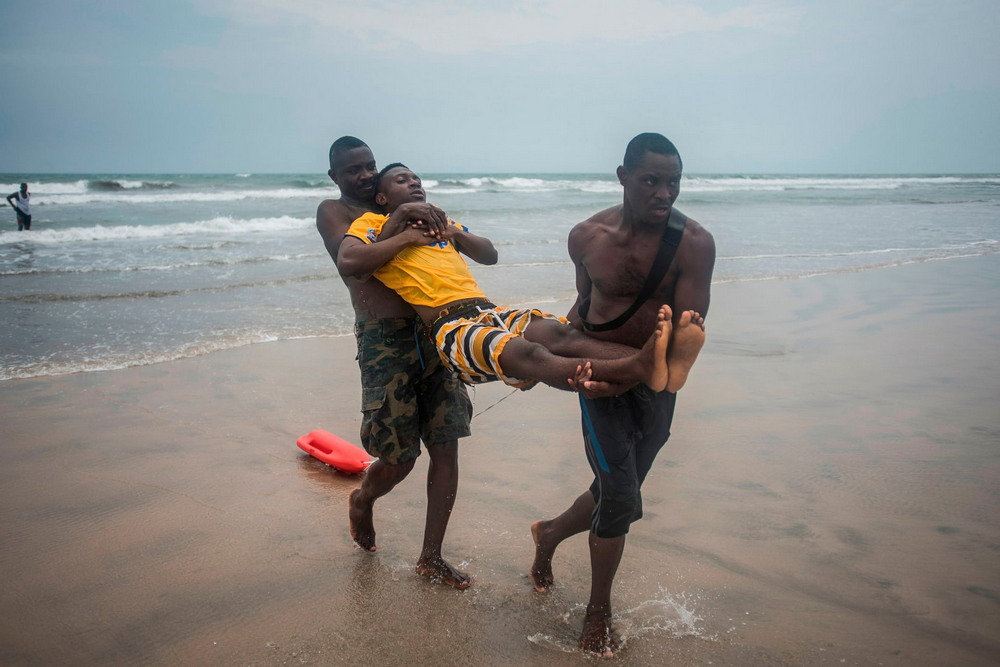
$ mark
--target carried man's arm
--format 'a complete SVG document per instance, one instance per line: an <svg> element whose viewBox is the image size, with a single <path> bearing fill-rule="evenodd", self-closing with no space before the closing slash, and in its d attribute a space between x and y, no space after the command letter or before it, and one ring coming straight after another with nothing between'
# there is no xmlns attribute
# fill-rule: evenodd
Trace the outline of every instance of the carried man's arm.
<svg viewBox="0 0 1000 667"><path fill-rule="evenodd" d="M493 244L488 238L476 235L456 223L452 222L445 233L444 238L451 241L457 250L480 264L487 265L495 265L498 260L498 253Z"/></svg>
<svg viewBox="0 0 1000 667"><path fill-rule="evenodd" d="M429 230L425 220L430 216L428 211L433 208L424 203L413 202L401 205L389 216L375 242L368 244L352 236L344 236L339 246L336 262L341 275L351 277L364 281L383 265L389 261L404 248L417 245L427 245L434 242L435 234Z"/></svg>

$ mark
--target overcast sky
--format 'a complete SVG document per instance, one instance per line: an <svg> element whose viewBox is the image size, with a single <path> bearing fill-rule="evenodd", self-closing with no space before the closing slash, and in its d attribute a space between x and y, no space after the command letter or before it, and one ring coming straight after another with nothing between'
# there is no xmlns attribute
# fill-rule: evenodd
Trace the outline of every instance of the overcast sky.
<svg viewBox="0 0 1000 667"><path fill-rule="evenodd" d="M0 172L325 172L328 144L343 133L367 140L381 163L403 160L421 172L613 172L628 140L640 131L661 131L678 145L688 173L1000 172L1000 3L996 0L815 2L719 0L686 3L669 0L207 0L150 1L1 0L0 5Z"/></svg>

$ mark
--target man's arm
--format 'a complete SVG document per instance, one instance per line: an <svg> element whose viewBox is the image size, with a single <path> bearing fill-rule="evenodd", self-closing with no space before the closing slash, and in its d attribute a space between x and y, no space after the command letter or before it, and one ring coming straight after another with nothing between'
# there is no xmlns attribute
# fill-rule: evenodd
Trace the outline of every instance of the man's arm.
<svg viewBox="0 0 1000 667"><path fill-rule="evenodd" d="M673 314L676 321L684 311L693 310L705 317L709 309L711 285L716 253L714 239L709 232L696 223L692 225L689 220L689 228L685 233L678 254L680 262L680 270L674 293Z"/></svg>
<svg viewBox="0 0 1000 667"><path fill-rule="evenodd" d="M364 282L383 265L391 260L404 248L416 245L426 245L432 242L423 226L407 226L399 232L386 237L380 236L374 243L367 243L353 236L344 236L340 244L336 263L342 276L353 277Z"/></svg>
<svg viewBox="0 0 1000 667"><path fill-rule="evenodd" d="M359 217L364 211L350 208L337 200L327 200L318 205L316 226L332 259L337 262L340 244L355 218ZM402 205L396 220L432 220L430 227L435 224L443 228L442 220L446 220L444 212L440 209L424 203L415 202ZM402 230L402 224L392 226L393 233L397 233ZM389 236L384 227L382 236ZM390 227L388 221L386 227Z"/></svg>
<svg viewBox="0 0 1000 667"><path fill-rule="evenodd" d="M586 232L582 222L571 230L568 240L568 251L575 270L576 298L572 306L567 314L567 318L574 327L578 329L582 328L581 319L578 312L580 304L584 297L590 294L592 287L592 281L583 263L583 249L585 241Z"/></svg>
<svg viewBox="0 0 1000 667"><path fill-rule="evenodd" d="M317 212L316 227L332 260L336 263L340 244L350 224L349 214L344 206L340 202L333 200L325 200L319 205Z"/></svg>
<svg viewBox="0 0 1000 667"><path fill-rule="evenodd" d="M16 193L12 193L6 197L6 199L8 203L11 207L16 209L17 208L13 202L12 199L18 194Z"/></svg>
<svg viewBox="0 0 1000 667"><path fill-rule="evenodd" d="M487 265L495 265L498 260L498 252L488 238L473 234L456 223L450 223L445 234L445 239L453 242L457 250L480 264Z"/></svg>

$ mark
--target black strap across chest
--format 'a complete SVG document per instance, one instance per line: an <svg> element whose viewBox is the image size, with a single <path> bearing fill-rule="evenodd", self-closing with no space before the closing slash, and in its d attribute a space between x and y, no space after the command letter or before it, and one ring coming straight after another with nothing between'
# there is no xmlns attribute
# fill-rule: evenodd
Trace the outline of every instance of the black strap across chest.
<svg viewBox="0 0 1000 667"><path fill-rule="evenodd" d="M582 297L578 310L583 325L588 331L597 332L609 331L618 328L631 318L652 294L656 288L661 282L671 264L682 237L686 225L687 217L682 213L672 208L658 250L646 279L632 305L623 313L613 320L603 323L592 323L586 319L590 305L590 291Z"/></svg>

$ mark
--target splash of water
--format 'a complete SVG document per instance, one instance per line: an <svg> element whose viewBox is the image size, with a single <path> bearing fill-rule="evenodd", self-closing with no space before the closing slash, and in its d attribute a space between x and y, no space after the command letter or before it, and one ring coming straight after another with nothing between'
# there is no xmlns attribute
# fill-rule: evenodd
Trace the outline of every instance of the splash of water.
<svg viewBox="0 0 1000 667"><path fill-rule="evenodd" d="M616 638L616 651L622 650L630 640L643 637L664 635L671 639L691 637L714 642L718 637L707 632L702 625L703 617L699 615L695 604L696 597L686 592L672 593L660 586L656 597L614 614L613 627ZM536 633L526 639L539 647L568 653L579 651L576 641L543 633ZM585 604L577 604L559 615L566 626L574 625L574 619L585 612Z"/></svg>

